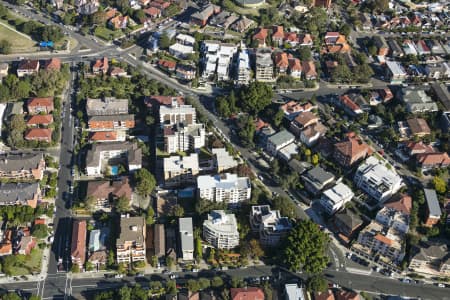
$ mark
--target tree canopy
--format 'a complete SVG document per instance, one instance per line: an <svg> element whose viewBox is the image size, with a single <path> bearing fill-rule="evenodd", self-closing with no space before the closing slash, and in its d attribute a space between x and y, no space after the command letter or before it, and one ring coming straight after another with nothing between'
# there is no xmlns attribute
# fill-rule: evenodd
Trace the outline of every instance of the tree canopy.
<svg viewBox="0 0 450 300"><path fill-rule="evenodd" d="M319 229L318 225L310 220L299 220L295 227L289 233L286 240L286 244L282 253L282 259L291 271L297 271L302 270L307 273L312 274L319 274L324 270L328 262L328 258L326 254L326 249L329 239L327 235Z"/></svg>
<svg viewBox="0 0 450 300"><path fill-rule="evenodd" d="M256 115L266 107L271 104L273 93L272 88L268 85L264 83L255 81L249 84L248 86L244 86L240 91L240 103L244 111Z"/></svg>
<svg viewBox="0 0 450 300"><path fill-rule="evenodd" d="M134 177L136 185L136 190L139 195L144 196L149 196L153 191L156 185L156 181L154 177L147 169L141 168L134 173Z"/></svg>

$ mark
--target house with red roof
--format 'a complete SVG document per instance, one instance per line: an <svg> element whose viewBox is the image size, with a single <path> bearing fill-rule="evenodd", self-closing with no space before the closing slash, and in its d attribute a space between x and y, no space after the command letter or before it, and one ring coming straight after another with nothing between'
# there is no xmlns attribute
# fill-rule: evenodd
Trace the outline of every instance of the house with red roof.
<svg viewBox="0 0 450 300"><path fill-rule="evenodd" d="M266 45L266 40L268 36L268 30L265 28L259 27L256 32L253 36L253 41L255 41L258 43L258 47L265 47Z"/></svg>
<svg viewBox="0 0 450 300"><path fill-rule="evenodd" d="M275 52L274 55L274 60L276 73L277 75L286 74L289 66L288 57L288 55L284 52Z"/></svg>
<svg viewBox="0 0 450 300"><path fill-rule="evenodd" d="M89 136L89 140L92 142L100 142L119 141L125 141L126 137L126 134L122 131L98 131L96 132L91 132Z"/></svg>
<svg viewBox="0 0 450 300"><path fill-rule="evenodd" d="M420 55L429 55L431 54L431 50L425 42L424 40L418 40L415 45L418 53Z"/></svg>
<svg viewBox="0 0 450 300"><path fill-rule="evenodd" d="M284 36L284 42L288 44L292 47L296 47L299 43L299 38L296 32L286 32Z"/></svg>
<svg viewBox="0 0 450 300"><path fill-rule="evenodd" d="M109 25L113 27L113 29L124 29L127 27L129 19L128 18L130 17L126 16L119 15L115 17L114 17L109 20Z"/></svg>
<svg viewBox="0 0 450 300"><path fill-rule="evenodd" d="M273 26L272 31L272 41L277 44L280 45L283 43L284 35L284 27L282 26Z"/></svg>
<svg viewBox="0 0 450 300"><path fill-rule="evenodd" d="M74 220L72 230L71 256L72 264L75 265L76 263L79 267L81 271L85 262L86 256L86 227L87 225L85 220Z"/></svg>
<svg viewBox="0 0 450 300"><path fill-rule="evenodd" d="M34 141L45 142L50 143L52 139L52 129L44 128L30 128L25 134L24 138L28 141Z"/></svg>
<svg viewBox="0 0 450 300"><path fill-rule="evenodd" d="M23 255L29 255L36 245L36 238L31 236L24 236L20 240L17 253Z"/></svg>
<svg viewBox="0 0 450 300"><path fill-rule="evenodd" d="M159 61L158 59L158 66L162 69L168 72L174 72L176 69L176 65L178 64L174 61L172 61L164 59L160 59Z"/></svg>
<svg viewBox="0 0 450 300"><path fill-rule="evenodd" d="M318 76L315 65L313 60L308 60L310 61L302 61L302 71L304 75L307 80L312 80L317 79Z"/></svg>
<svg viewBox="0 0 450 300"><path fill-rule="evenodd" d="M93 73L97 75L100 74L107 74L109 67L108 59L109 58L105 57L104 58L96 60L96 61L93 65L92 69Z"/></svg>
<svg viewBox="0 0 450 300"><path fill-rule="evenodd" d="M300 60L297 58L292 57L288 58L288 74L297 79L301 79L302 73L302 66Z"/></svg>
<svg viewBox="0 0 450 300"><path fill-rule="evenodd" d="M48 71L60 71L61 67L61 60L58 58L52 58L50 59L45 61L44 65L44 69Z"/></svg>
<svg viewBox="0 0 450 300"><path fill-rule="evenodd" d="M346 113L353 117L355 117L358 115L363 113L363 111L358 104L357 104L349 97L350 96L346 94L341 96L340 96L338 104L339 104Z"/></svg>
<svg viewBox="0 0 450 300"><path fill-rule="evenodd" d="M255 287L246 287L244 288L231 288L230 290L231 300L264 300L265 298L263 290L259 288Z"/></svg>
<svg viewBox="0 0 450 300"><path fill-rule="evenodd" d="M29 126L37 126L35 127L42 126L47 126L53 123L53 115L49 114L43 115L38 114L40 115L34 115L29 118L26 123L28 127Z"/></svg>
<svg viewBox="0 0 450 300"><path fill-rule="evenodd" d="M28 113L32 115L34 114L38 114L42 113L49 114L54 110L54 102L53 97L34 97L36 98L32 98L28 99L27 103L27 107Z"/></svg>
<svg viewBox="0 0 450 300"><path fill-rule="evenodd" d="M312 47L313 45L313 40L310 34L301 34L303 35L299 35L298 40L299 46L303 46Z"/></svg>
<svg viewBox="0 0 450 300"><path fill-rule="evenodd" d="M352 166L356 163L362 160L371 155L373 151L370 146L365 143L361 138L351 131L347 136L345 140L334 145L335 150L334 155L335 160L343 167L348 168Z"/></svg>
<svg viewBox="0 0 450 300"><path fill-rule="evenodd" d="M432 169L437 168L445 168L449 166L450 166L450 158L447 152L437 152L433 153L429 153L417 154L416 159L418 164L419 164L423 171Z"/></svg>
<svg viewBox="0 0 450 300"><path fill-rule="evenodd" d="M156 7L150 7L148 8L143 10L146 15L152 19L159 18L161 17L162 13L160 9Z"/></svg>
<svg viewBox="0 0 450 300"><path fill-rule="evenodd" d="M38 60L31 60L27 59L25 60L21 60L17 68L17 76L20 78L29 75L36 74L39 70L39 68L40 64Z"/></svg>

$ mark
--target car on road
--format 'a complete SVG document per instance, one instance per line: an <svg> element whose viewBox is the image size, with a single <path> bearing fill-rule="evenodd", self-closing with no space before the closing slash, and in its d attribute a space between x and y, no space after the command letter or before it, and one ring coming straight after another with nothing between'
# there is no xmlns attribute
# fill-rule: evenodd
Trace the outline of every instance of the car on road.
<svg viewBox="0 0 450 300"><path fill-rule="evenodd" d="M139 273L135 275L137 276L135 277L141 277L139 278L144 277L145 277L145 274L143 273Z"/></svg>
<svg viewBox="0 0 450 300"><path fill-rule="evenodd" d="M114 278L118 279L123 278L123 274L117 274L113 276L115 277Z"/></svg>
<svg viewBox="0 0 450 300"><path fill-rule="evenodd" d="M447 287L446 286L445 284L441 283L437 283L437 286L443 288Z"/></svg>
<svg viewBox="0 0 450 300"><path fill-rule="evenodd" d="M179 277L177 274L170 274L169 277L172 281L173 280Z"/></svg>

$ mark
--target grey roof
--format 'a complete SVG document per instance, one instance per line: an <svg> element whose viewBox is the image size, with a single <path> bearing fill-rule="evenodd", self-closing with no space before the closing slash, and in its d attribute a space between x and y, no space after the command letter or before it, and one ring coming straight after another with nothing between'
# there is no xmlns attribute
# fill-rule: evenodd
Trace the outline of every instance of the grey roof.
<svg viewBox="0 0 450 300"><path fill-rule="evenodd" d="M145 243L144 239L145 221L143 217L122 217L120 220L120 232L119 237L115 243L121 245L127 241L133 241L137 243L142 245Z"/></svg>
<svg viewBox="0 0 450 300"><path fill-rule="evenodd" d="M358 215L354 214L351 212L347 210L345 211L339 212L335 215L335 219L346 226L351 229L353 229L358 226L362 224L362 220L360 219Z"/></svg>
<svg viewBox="0 0 450 300"><path fill-rule="evenodd" d="M27 200L32 200L39 189L39 183L35 182L36 183L0 183L0 204L4 204L20 202L20 203L27 204Z"/></svg>
<svg viewBox="0 0 450 300"><path fill-rule="evenodd" d="M94 167L99 165L100 155L101 152L118 150L122 150L127 152L128 164L134 164L138 165L142 164L142 150L138 147L137 143L127 142L109 142L105 143L97 143L92 146L92 149L88 150L86 157L86 167L94 166Z"/></svg>
<svg viewBox="0 0 450 300"><path fill-rule="evenodd" d="M432 89L436 95L438 99L447 111L450 110L450 94L448 90L447 86L442 83L439 83L435 82L437 83L432 83L431 86Z"/></svg>
<svg viewBox="0 0 450 300"><path fill-rule="evenodd" d="M5 153L0 155L0 171L5 172L36 169L39 165L43 158L43 153Z"/></svg>
<svg viewBox="0 0 450 300"><path fill-rule="evenodd" d="M179 227L181 243L181 247L182 251L189 250L193 250L194 248L193 233L193 229L192 218L188 217L189 218L180 218L179 221Z"/></svg>
<svg viewBox="0 0 450 300"><path fill-rule="evenodd" d="M335 177L333 174L326 171L322 168L318 166L314 167L314 168L307 172L306 176L312 181L315 182L322 184L326 182L334 179Z"/></svg>
<svg viewBox="0 0 450 300"><path fill-rule="evenodd" d="M155 224L154 231L154 239L155 255L159 257L166 255L165 250L165 231L164 224Z"/></svg>
<svg viewBox="0 0 450 300"><path fill-rule="evenodd" d="M425 198L427 203L429 214L432 216L441 216L442 213L440 208L438 199L435 190L429 189L424 189Z"/></svg>
<svg viewBox="0 0 450 300"><path fill-rule="evenodd" d="M101 115L127 114L128 114L128 99L119 99L111 97L106 97L102 99L94 99L88 98L86 104L86 111L88 116Z"/></svg>
<svg viewBox="0 0 450 300"><path fill-rule="evenodd" d="M23 103L21 102L9 102L8 104L7 102L6 116L9 117L13 115L22 114L23 114Z"/></svg>
<svg viewBox="0 0 450 300"><path fill-rule="evenodd" d="M403 51L399 45L396 40L391 39L387 41L387 42L391 51L392 52L396 54L394 55L400 54L400 56L403 52Z"/></svg>
<svg viewBox="0 0 450 300"><path fill-rule="evenodd" d="M289 167L296 172L297 172L300 174L302 174L308 170L312 168L312 164L308 163L309 162L300 161L296 159L291 159L288 163Z"/></svg>
<svg viewBox="0 0 450 300"><path fill-rule="evenodd" d="M268 138L268 141L275 145L280 145L285 143L296 138L295 137L293 134L286 130L282 130L274 134Z"/></svg>
<svg viewBox="0 0 450 300"><path fill-rule="evenodd" d="M123 114L121 115L107 115L97 116L93 116L89 118L89 122L92 121L98 122L99 121L128 121L133 120L135 119L133 114Z"/></svg>

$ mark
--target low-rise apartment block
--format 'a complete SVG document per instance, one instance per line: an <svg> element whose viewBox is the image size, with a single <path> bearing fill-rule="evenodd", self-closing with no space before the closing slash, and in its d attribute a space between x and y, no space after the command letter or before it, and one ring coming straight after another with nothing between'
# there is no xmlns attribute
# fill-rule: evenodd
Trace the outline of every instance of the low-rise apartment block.
<svg viewBox="0 0 450 300"><path fill-rule="evenodd" d="M213 148L212 151L214 163L214 165L218 173L234 168L238 166L238 162L227 152L225 148Z"/></svg>
<svg viewBox="0 0 450 300"><path fill-rule="evenodd" d="M204 70L202 76L203 78L207 79L217 75L217 80L222 81L226 81L231 78L230 74L231 64L234 56L237 52L237 46L232 44L228 44L222 43L215 41L204 41L202 45L202 52L204 56L203 60L204 66Z"/></svg>
<svg viewBox="0 0 450 300"><path fill-rule="evenodd" d="M392 167L387 167L388 162L378 155L373 155L366 159L358 168L354 178L354 181L357 187L361 189L371 197L382 203L389 199L404 186L402 179Z"/></svg>
<svg viewBox="0 0 450 300"><path fill-rule="evenodd" d="M319 166L317 166L312 169L308 171L300 177L304 180L305 187L308 191L314 195L318 195L320 192L329 187L333 184L335 180L335 176L331 173L326 171Z"/></svg>
<svg viewBox="0 0 450 300"><path fill-rule="evenodd" d="M295 141L295 137L293 134L286 130L282 130L270 136L267 140L266 148L268 152L269 153L274 156L276 156L281 149L287 146Z"/></svg>
<svg viewBox="0 0 450 300"><path fill-rule="evenodd" d="M199 165L198 154L193 153L188 156L173 156L167 157L163 159L164 183L166 187L177 187L177 186L193 184L196 182L196 177L199 173Z"/></svg>
<svg viewBox="0 0 450 300"><path fill-rule="evenodd" d="M208 219L203 222L203 238L210 244L216 248L221 249L233 249L239 245L239 235L236 218L234 214L227 214L222 210L212 210L208 215Z"/></svg>
<svg viewBox="0 0 450 300"><path fill-rule="evenodd" d="M402 84L407 78L407 74L405 70L401 64L399 62L395 61L386 61L387 73L387 75L389 79L391 84Z"/></svg>
<svg viewBox="0 0 450 300"><path fill-rule="evenodd" d="M71 255L72 264L75 265L75 264L79 266L80 270L82 270L86 259L86 220L75 220L73 223L72 232Z"/></svg>
<svg viewBox="0 0 450 300"><path fill-rule="evenodd" d="M430 227L438 223L441 217L442 213L437 195L435 190L429 189L424 189L424 193L427 206L426 212L427 212L426 218L425 225Z"/></svg>
<svg viewBox="0 0 450 300"><path fill-rule="evenodd" d="M239 177L235 174L226 173L222 175L216 175L212 176L208 175L199 176L197 179L198 194L200 198L211 201L218 202L225 202L232 206L237 205L241 202L248 200L251 196L251 184L248 177Z"/></svg>
<svg viewBox="0 0 450 300"><path fill-rule="evenodd" d="M372 149L359 137L355 133L351 133L347 135L347 139L334 145L335 150L334 155L335 160L343 167L350 167L356 163L364 159L372 153Z"/></svg>
<svg viewBox="0 0 450 300"><path fill-rule="evenodd" d="M40 64L38 60L32 60L26 59L20 61L18 66L17 69L17 75L19 78L30 75L36 74L38 73Z"/></svg>
<svg viewBox="0 0 450 300"><path fill-rule="evenodd" d="M40 113L50 114L54 109L54 104L53 97L37 97L28 99L26 104L28 113L32 115L35 114L42 114Z"/></svg>
<svg viewBox="0 0 450 300"><path fill-rule="evenodd" d="M180 249L180 254L181 259L186 261L190 261L194 259L194 246L193 227L192 218L188 217L190 218L180 218L179 221L179 227Z"/></svg>
<svg viewBox="0 0 450 300"><path fill-rule="evenodd" d="M249 51L246 49L242 49L240 53L239 51L237 63L237 76L236 80L238 85L244 84L248 84L251 78L251 74L250 61Z"/></svg>
<svg viewBox="0 0 450 300"><path fill-rule="evenodd" d="M131 217L127 215L127 216L120 218L120 231L119 236L116 241L116 248L117 250L116 255L117 259L117 263L130 263L138 261L145 261L146 257L146 248L145 244L146 234L146 225L145 221L143 217Z"/></svg>
<svg viewBox="0 0 450 300"><path fill-rule="evenodd" d="M409 195L395 195L390 201L386 202L381 210L377 214L375 220L379 223L386 227L391 228L404 234L408 232L409 228L410 218L410 214L412 206L412 199Z"/></svg>
<svg viewBox="0 0 450 300"><path fill-rule="evenodd" d="M445 244L431 243L421 245L416 249L408 267L416 272L434 275L448 276L450 273L450 251L449 247Z"/></svg>
<svg viewBox="0 0 450 300"><path fill-rule="evenodd" d="M114 200L120 197L125 197L131 201L133 196L132 189L130 185L130 181L128 177L123 177L121 180L117 181L116 180L112 181L107 180L95 181L88 181L87 188L86 197L93 197L94 201L94 209L109 209Z"/></svg>
<svg viewBox="0 0 450 300"><path fill-rule="evenodd" d="M250 223L252 231L259 233L259 237L261 245L270 246L274 246L278 245L282 238L292 229L292 225L287 217L282 217L279 210L271 210L269 205L260 205L258 206L253 206L250 215Z"/></svg>
<svg viewBox="0 0 450 300"><path fill-rule="evenodd" d="M266 82L270 82L274 81L274 67L272 59L272 50L269 48L260 48L256 50L256 60L255 75L255 79L258 81Z"/></svg>
<svg viewBox="0 0 450 300"><path fill-rule="evenodd" d="M199 149L205 145L205 135L206 137L205 126L202 124L191 124L186 126L182 123L174 125L166 125L163 130L164 142L164 150L169 153L174 153L180 151L194 151Z"/></svg>
<svg viewBox="0 0 450 300"><path fill-rule="evenodd" d="M0 155L0 178L13 179L34 179L41 180L45 169L45 161L42 153L5 153Z"/></svg>
<svg viewBox="0 0 450 300"><path fill-rule="evenodd" d="M41 201L41 190L38 182L32 183L0 183L0 206L5 205L27 205L36 208L37 204Z"/></svg>
<svg viewBox="0 0 450 300"><path fill-rule="evenodd" d="M119 99L112 97L106 97L101 99L96 99L88 98L86 104L86 111L88 116L112 115L128 114L128 99Z"/></svg>
<svg viewBox="0 0 450 300"><path fill-rule="evenodd" d="M108 131L123 130L127 130L135 127L135 119L134 115L130 114L123 114L119 115L103 115L93 116L89 117L88 122L88 127L90 131Z"/></svg>
<svg viewBox="0 0 450 300"><path fill-rule="evenodd" d="M99 143L93 144L91 149L87 151L86 160L86 174L89 176L99 176L106 171L107 168L111 168L112 173L114 173L113 167L117 166L120 163L126 163L129 172L142 168L142 149L140 149L136 143L128 142L111 142L109 143ZM115 160L116 165L112 164Z"/></svg>
<svg viewBox="0 0 450 300"><path fill-rule="evenodd" d="M193 124L196 124L196 111L194 107L190 105L178 104L178 100L174 97L171 106L164 105L160 106L159 111L159 120L161 126L168 125L173 125L181 123L185 124L185 126Z"/></svg>
<svg viewBox="0 0 450 300"><path fill-rule="evenodd" d="M324 191L320 200L320 202L328 214L331 215L340 210L344 207L346 203L350 202L354 195L352 191L348 186L341 182L329 189Z"/></svg>

